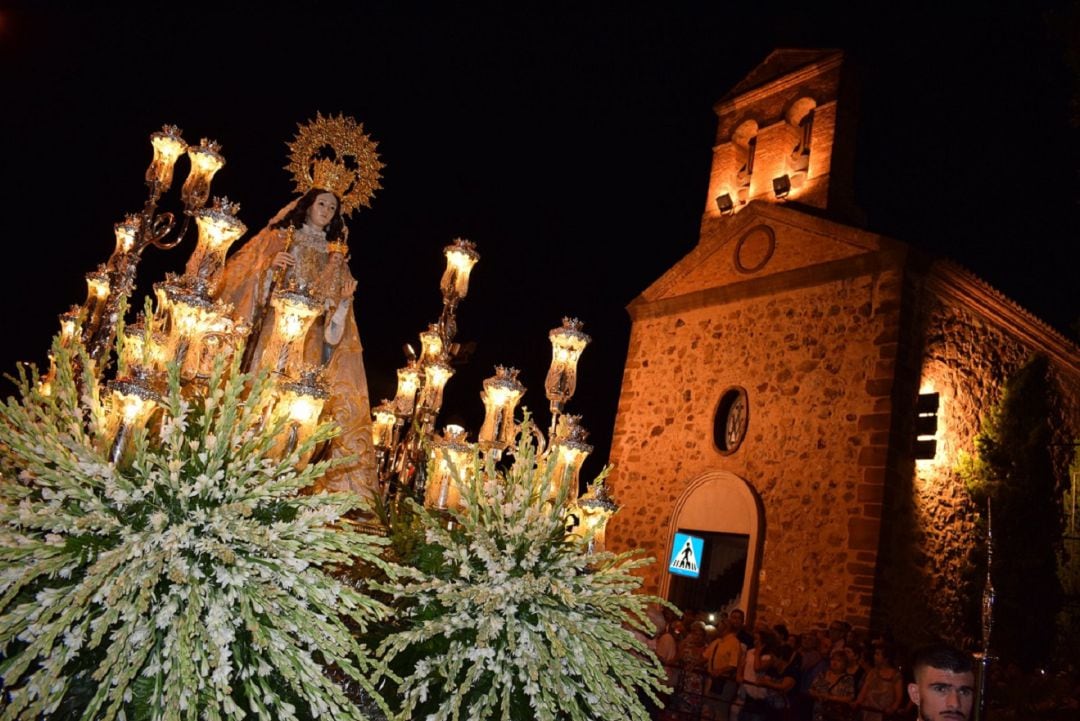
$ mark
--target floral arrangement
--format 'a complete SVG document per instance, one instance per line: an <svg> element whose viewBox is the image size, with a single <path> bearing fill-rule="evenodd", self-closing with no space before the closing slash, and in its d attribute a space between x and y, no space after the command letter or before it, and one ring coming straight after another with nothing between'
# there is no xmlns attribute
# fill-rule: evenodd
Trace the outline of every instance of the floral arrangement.
<svg viewBox="0 0 1080 721"><path fill-rule="evenodd" d="M120 464L109 460L111 394L103 393L82 347L54 343L55 371L45 387L34 368L20 370L17 395L0 405L0 662L1 719L34 719L50 716L96 719L366 718L338 681L347 680L388 712L373 683L386 669L357 639L387 612L361 585L340 581L338 569L366 564L393 578L395 569L380 558L384 540L358 531L345 517L362 501L352 494L303 494L330 467L327 462L304 464L299 461L335 432L327 423L289 453L280 453L280 428L262 414L270 383L238 372L238 363L218 362L201 392L182 391L178 369L172 365L158 421L135 432L129 456Z"/></svg>
<svg viewBox="0 0 1080 721"><path fill-rule="evenodd" d="M518 437L512 465L503 472L490 457L474 456L470 466L455 470L463 507L447 514L412 505L423 530L426 556L435 558L425 579L407 582L391 590L410 604L405 628L385 639L378 652L401 672L398 718L436 721L466 719L539 720L649 719L643 698L657 702L657 694L664 691L662 666L633 631L647 631L646 607L659 599L633 593L641 584L633 570L652 561L636 554L589 553L588 537L567 536L564 519L568 503L565 489L552 503L544 498L554 472L554 463L538 455L526 418Z"/></svg>

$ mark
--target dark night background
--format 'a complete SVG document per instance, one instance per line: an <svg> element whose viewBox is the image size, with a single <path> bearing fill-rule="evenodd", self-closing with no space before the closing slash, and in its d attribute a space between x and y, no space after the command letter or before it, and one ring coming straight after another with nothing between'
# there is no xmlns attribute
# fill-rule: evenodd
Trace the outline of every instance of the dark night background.
<svg viewBox="0 0 1080 721"><path fill-rule="evenodd" d="M592 478L608 454L629 330L625 305L696 245L716 127L711 105L776 47L842 47L861 70L856 193L870 229L954 259L1072 338L1079 311L1076 283L1078 4L1025 1L969 11L909 4L832 10L821 4L647 3L571 4L469 3L444 7L414 3L227 3L87 9L74 3L0 3L0 235L4 250L2 371L11 372L17 359L42 362L59 314L85 297L84 275L110 255L113 223L142 206L150 135L165 123L178 124L190 144L205 136L221 142L226 162L212 190L242 204L240 216L253 234L293 196L284 143L316 112L352 114L379 143L384 189L350 221L353 271L359 281L356 308L373 402L393 394L403 346L439 316L442 248L457 235L474 240L482 257L459 313L459 341L476 341L476 353L450 382L440 422L462 421L474 435L481 421L480 383L499 364L517 366L528 391L523 402L548 422L542 383L551 354L547 334L566 315L580 317L594 340L581 361L577 395L567 410L581 414L597 448L583 475ZM146 250L136 302L168 270L181 270L190 246L169 252ZM180 160L174 189L162 207L175 210L187 160Z"/></svg>

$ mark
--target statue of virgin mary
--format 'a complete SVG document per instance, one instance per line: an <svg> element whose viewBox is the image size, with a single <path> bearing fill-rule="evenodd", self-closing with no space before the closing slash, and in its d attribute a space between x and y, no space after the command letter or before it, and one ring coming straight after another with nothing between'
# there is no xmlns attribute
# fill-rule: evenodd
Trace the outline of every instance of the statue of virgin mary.
<svg viewBox="0 0 1080 721"><path fill-rule="evenodd" d="M219 298L234 305L236 319L250 325L248 369L270 366L286 382L296 382L299 368L294 362L285 367L268 357L275 349L268 348L279 308L272 301L275 294L284 292L301 299L311 308L312 319L303 340L302 368L321 369L328 395L322 416L332 415L342 432L330 442L330 457L352 457L352 461L331 470L315 490L348 490L367 495L377 491L375 456L372 440L370 404L360 340L353 309L357 282L350 272L345 217L361 205L369 208L382 166L372 142L352 118L320 116L300 129L290 148L290 165L300 194L226 262Z"/></svg>

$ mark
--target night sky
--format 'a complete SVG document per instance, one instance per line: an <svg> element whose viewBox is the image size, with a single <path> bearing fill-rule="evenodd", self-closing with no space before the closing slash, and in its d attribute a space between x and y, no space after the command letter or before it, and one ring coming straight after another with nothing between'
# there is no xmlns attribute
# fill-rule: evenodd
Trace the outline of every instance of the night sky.
<svg viewBox="0 0 1080 721"><path fill-rule="evenodd" d="M542 381L551 355L547 334L565 315L579 317L594 340L581 361L577 395L567 410L581 414L597 450L584 472L592 477L607 457L629 331L625 305L696 245L716 127L711 105L776 47L841 47L861 71L856 197L871 229L957 261L1072 338L1079 311L1073 246L1077 243L1078 4L1027 2L969 12L875 7L832 12L819 4L743 3L613 3L584 8L574 4L470 3L439 9L419 3L219 3L214 6L175 2L166 10L87 10L74 3L0 3L0 237L6 250L0 291L6 325L0 367L10 373L16 360L43 361L60 312L85 298L84 278L113 248L112 224L144 203L150 134L166 123L179 125L190 144L204 136L221 142L226 162L212 190L241 204L240 216L253 234L293 196L284 143L316 112L353 115L379 143L384 189L350 221L353 271L359 282L356 308L373 402L393 395L403 346L439 316L442 248L458 235L476 241L481 258L459 312L459 341L476 343L475 353L448 386L441 423L462 422L474 435L482 418L480 383L498 364L518 367L528 391L523 402L548 422ZM181 271L190 245L172 251L146 250L136 302L166 271ZM162 208L176 210L187 161L180 161L176 186Z"/></svg>

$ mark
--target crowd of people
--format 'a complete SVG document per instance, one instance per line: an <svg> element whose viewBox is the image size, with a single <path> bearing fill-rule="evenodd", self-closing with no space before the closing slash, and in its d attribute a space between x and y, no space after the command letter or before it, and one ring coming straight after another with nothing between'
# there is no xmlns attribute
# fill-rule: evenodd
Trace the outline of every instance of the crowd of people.
<svg viewBox="0 0 1080 721"><path fill-rule="evenodd" d="M886 635L871 636L840 620L794 634L783 625L747 627L744 612L737 608L726 614L699 614L689 609L680 616L667 609L653 615L657 633L648 641L667 670L671 694L653 717L661 721L703 719L728 721L894 721L918 718L918 702L907 689L913 677L899 666L894 644ZM958 721L961 717L949 712L949 718Z"/></svg>

